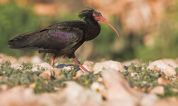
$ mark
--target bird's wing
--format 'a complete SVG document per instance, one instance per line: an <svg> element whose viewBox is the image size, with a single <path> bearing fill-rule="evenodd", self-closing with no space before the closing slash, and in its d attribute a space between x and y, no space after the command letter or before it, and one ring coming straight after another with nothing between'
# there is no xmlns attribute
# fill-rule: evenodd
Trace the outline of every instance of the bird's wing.
<svg viewBox="0 0 178 106"><path fill-rule="evenodd" d="M84 31L83 33L82 27L86 27L84 26L85 24L81 21L77 21L75 22L67 22L63 23L55 24L44 29L36 32L25 35L18 36L15 38L9 41L9 45L13 48L29 48L46 49L52 49L59 50L67 48L65 47L69 48L73 46L81 40L83 39ZM78 27L76 26L77 24L78 26Z"/></svg>

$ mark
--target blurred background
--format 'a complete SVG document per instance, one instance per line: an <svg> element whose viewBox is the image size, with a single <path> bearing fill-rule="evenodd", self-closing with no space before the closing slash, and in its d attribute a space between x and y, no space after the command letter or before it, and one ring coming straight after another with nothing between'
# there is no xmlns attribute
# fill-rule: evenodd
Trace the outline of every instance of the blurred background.
<svg viewBox="0 0 178 106"><path fill-rule="evenodd" d="M82 9L91 8L97 9L98 11L102 12L104 16L110 20L120 33L120 38L118 39L112 31L105 25L101 25L102 29L100 35L94 40L86 43L77 51L77 55L83 59L94 60L110 59L122 61L127 60L133 59L137 58L143 60L153 60L161 58L177 58L178 56L178 0L0 0L0 53L2 53L18 57L23 55L27 55L32 56L38 52L13 50L8 48L7 41L11 38L19 34L26 33L40 29L46 27L51 24L62 21L69 20L74 20L79 19L78 14Z"/></svg>

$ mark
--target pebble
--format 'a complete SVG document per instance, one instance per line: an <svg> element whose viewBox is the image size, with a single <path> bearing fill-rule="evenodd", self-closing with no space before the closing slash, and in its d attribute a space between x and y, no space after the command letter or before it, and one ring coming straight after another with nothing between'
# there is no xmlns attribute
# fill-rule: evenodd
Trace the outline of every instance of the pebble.
<svg viewBox="0 0 178 106"><path fill-rule="evenodd" d="M94 73L98 73L105 70L111 70L120 71L120 72L124 71L124 66L119 62L114 61L110 60L110 61L99 62L95 64L93 69L94 71Z"/></svg>
<svg viewBox="0 0 178 106"><path fill-rule="evenodd" d="M159 79L158 77L158 84L161 85L165 85L171 82L170 81L170 80L165 79L160 77Z"/></svg>
<svg viewBox="0 0 178 106"><path fill-rule="evenodd" d="M159 71L163 72L166 76L171 77L176 75L176 70L175 70L178 66L176 63L177 62L172 61L174 60L168 59L164 59L160 60L157 60L153 62L152 62L149 64L148 69L155 71Z"/></svg>
<svg viewBox="0 0 178 106"><path fill-rule="evenodd" d="M161 94L159 95L164 94L164 87L162 86L157 86L153 88L150 93L155 94Z"/></svg>

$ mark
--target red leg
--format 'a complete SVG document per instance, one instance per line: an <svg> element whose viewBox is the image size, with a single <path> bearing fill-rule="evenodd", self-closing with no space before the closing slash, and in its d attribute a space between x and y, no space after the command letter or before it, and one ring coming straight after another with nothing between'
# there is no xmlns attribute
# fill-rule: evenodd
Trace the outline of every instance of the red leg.
<svg viewBox="0 0 178 106"><path fill-rule="evenodd" d="M83 67L76 57L74 58L73 59L74 63L79 66L80 69L84 72L90 72L84 67Z"/></svg>
<svg viewBox="0 0 178 106"><path fill-rule="evenodd" d="M54 54L51 59L51 64L53 68L55 64L55 62L56 56Z"/></svg>
<svg viewBox="0 0 178 106"><path fill-rule="evenodd" d="M53 55L51 59L51 64L54 69L55 62L56 56L56 55ZM55 74L54 70L51 69L51 78L54 78Z"/></svg>

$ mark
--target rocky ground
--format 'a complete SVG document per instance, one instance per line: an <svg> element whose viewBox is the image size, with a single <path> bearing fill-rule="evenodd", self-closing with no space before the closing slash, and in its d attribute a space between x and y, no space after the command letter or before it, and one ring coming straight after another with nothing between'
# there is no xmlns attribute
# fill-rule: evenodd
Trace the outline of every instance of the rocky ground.
<svg viewBox="0 0 178 106"><path fill-rule="evenodd" d="M103 106L169 106L178 106L178 75L178 60L168 59L162 59L151 62L146 63L136 60L125 62L110 61L97 62L85 61L83 65L90 70L90 73L84 73L76 66L72 65L60 64L56 64L56 68L52 68L48 63L44 62L38 57L22 57L18 59L8 56L1 54L0 57L0 106L60 106ZM51 70L55 72L55 77L51 77Z"/></svg>

